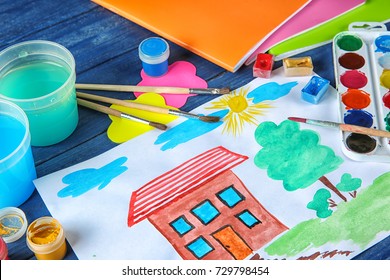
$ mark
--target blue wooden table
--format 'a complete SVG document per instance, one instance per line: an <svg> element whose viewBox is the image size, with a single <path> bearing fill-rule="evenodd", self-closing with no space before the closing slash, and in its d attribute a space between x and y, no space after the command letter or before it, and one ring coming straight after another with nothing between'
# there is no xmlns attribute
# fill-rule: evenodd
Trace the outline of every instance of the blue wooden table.
<svg viewBox="0 0 390 280"><path fill-rule="evenodd" d="M0 50L19 42L38 39L54 41L68 48L75 57L77 82L82 83L136 84L140 81L141 62L138 57L138 45L143 39L156 35L145 29L131 22L88 0L0 0ZM89 159L106 151L116 145L107 138L106 131L110 121L106 115L79 107L79 123L75 132L66 140L58 144L47 147L34 147L33 151L38 177L40 177ZM234 89L244 85L253 79L252 70L252 65L243 67L237 73L231 73L200 57L170 42L171 52L169 63L181 60L190 62L197 67L197 75L207 81L209 87L228 87ZM331 45L329 44L303 54L312 57L315 72L330 81L334 87L334 77ZM39 217L50 214L39 194L36 190L29 200L19 207L26 213L28 221L32 221ZM356 259L390 259L390 236L388 238L357 256ZM35 259L34 254L26 247L25 237L8 245L10 259ZM188 111L212 99L210 96L197 96L191 98L181 110ZM78 259L71 248L64 259ZM126 99L135 98L130 92ZM281 62L276 62L275 67L281 66ZM110 93L111 97L121 97L114 94Z"/></svg>

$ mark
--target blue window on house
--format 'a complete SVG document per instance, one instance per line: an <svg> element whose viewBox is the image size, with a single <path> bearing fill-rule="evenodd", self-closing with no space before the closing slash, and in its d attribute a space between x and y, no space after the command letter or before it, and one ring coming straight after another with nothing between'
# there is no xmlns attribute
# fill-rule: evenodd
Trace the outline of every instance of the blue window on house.
<svg viewBox="0 0 390 280"><path fill-rule="evenodd" d="M260 223L262 222L256 218L250 211L246 210L236 215L236 217L240 220L247 226L250 228L251 228Z"/></svg>
<svg viewBox="0 0 390 280"><path fill-rule="evenodd" d="M201 236L200 236L192 242L187 245L186 244L186 248L194 254L196 258L200 259L207 255L210 252L214 250L214 248Z"/></svg>
<svg viewBox="0 0 390 280"><path fill-rule="evenodd" d="M219 199L226 205L231 208L237 205L237 204L245 199L245 197L232 186L234 185L232 185L230 186L216 194Z"/></svg>
<svg viewBox="0 0 390 280"><path fill-rule="evenodd" d="M215 219L220 213L214 205L208 200L206 200L199 204L191 210L191 213L195 215L202 223L206 225Z"/></svg>
<svg viewBox="0 0 390 280"><path fill-rule="evenodd" d="M172 222L170 224L173 229L181 236L182 236L194 228L194 227L183 215Z"/></svg>

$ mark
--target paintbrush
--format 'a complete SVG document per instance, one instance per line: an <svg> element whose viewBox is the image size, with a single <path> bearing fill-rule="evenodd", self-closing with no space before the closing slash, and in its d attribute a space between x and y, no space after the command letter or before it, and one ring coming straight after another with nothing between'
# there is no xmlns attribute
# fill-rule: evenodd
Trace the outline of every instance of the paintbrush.
<svg viewBox="0 0 390 280"><path fill-rule="evenodd" d="M205 95L209 94L214 95L219 95L231 93L229 88L187 88L179 87L157 86L145 86L123 85L99 84L86 84L76 83L76 89L87 90L99 90L108 91L131 92L146 92L170 94L196 94Z"/></svg>
<svg viewBox="0 0 390 280"><path fill-rule="evenodd" d="M305 123L324 127L336 128L342 131L350 132L367 135L374 136L389 138L390 138L390 132L388 131L381 130L370 128L354 125L340 123L328 121L316 120L294 117L290 117L287 119L297 122Z"/></svg>
<svg viewBox="0 0 390 280"><path fill-rule="evenodd" d="M121 118L127 119L145 124L156 128L162 130L166 130L167 126L164 124L159 123L146 120L132 115L126 114L120 111L98 104L78 98L77 99L77 103L82 106L104 113Z"/></svg>
<svg viewBox="0 0 390 280"><path fill-rule="evenodd" d="M85 99L93 100L102 102L107 103L119 105L130 108L142 110L157 113L164 114L168 114L177 116L181 116L198 119L205 122L212 123L220 121L220 118L216 116L203 116L177 110L151 105L132 102L128 102L123 100L112 98L96 95L85 93L80 92L76 92L77 97Z"/></svg>

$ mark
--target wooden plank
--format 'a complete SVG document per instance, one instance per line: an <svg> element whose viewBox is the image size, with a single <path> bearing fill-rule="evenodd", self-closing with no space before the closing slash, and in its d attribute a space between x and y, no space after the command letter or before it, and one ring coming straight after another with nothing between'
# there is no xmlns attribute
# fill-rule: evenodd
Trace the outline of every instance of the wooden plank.
<svg viewBox="0 0 390 280"><path fill-rule="evenodd" d="M64 1L56 1L34 0L36 1L20 0L16 1L12 0L2 0L0 3L0 8L1 28L2 38L0 42L0 49L2 49L6 46L25 40L26 37L33 36L37 32L45 29L51 26L58 26L69 19L78 15L86 13L95 9L101 10L99 6L89 1L70 0Z"/></svg>
<svg viewBox="0 0 390 280"><path fill-rule="evenodd" d="M143 39L155 35L147 30L89 1L71 0L54 0L50 1L42 0L29 1L25 0L1 0L0 5L0 17L2 21L2 27L0 31L0 50L9 45L26 40L41 39L55 41L67 47L73 54L76 60L76 70L78 82L135 84L140 82L141 65L138 56L137 46ZM80 118L76 131L66 140L58 144L47 147L34 147L33 151L39 177L43 176L91 158L117 146L108 139L106 132L110 120L106 115L83 108L79 108ZM180 60L189 61L196 66L198 75L207 81L210 87L230 86L232 90L252 81L252 65L242 68L233 74L170 42L171 51L170 63ZM334 83L333 68L329 62L332 58L331 44L322 47L303 54L312 56L315 72ZM30 222L39 217L50 214L37 191L35 191L31 198L21 206ZM359 259L389 259L390 236L355 258ZM35 258L22 239L8 245L11 259L28 259ZM188 101L181 109L186 111L190 110L216 97L210 96L190 97ZM125 96L121 93L106 93L107 96L118 98L132 99L135 97L130 93ZM65 259L77 259L71 248ZM275 62L275 68L282 64Z"/></svg>

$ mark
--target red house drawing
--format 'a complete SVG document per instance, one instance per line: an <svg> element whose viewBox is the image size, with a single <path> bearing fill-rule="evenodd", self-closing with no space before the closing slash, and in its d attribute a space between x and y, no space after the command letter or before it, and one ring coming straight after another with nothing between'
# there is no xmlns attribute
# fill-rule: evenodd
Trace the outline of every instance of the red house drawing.
<svg viewBox="0 0 390 280"><path fill-rule="evenodd" d="M254 251L259 249L288 228L266 210L248 190L243 183L230 169L245 161L248 157L230 151L222 147L216 147L197 156L156 178L132 193L129 206L128 227L132 226L147 218L162 235L168 240L183 259L201 259L205 260L226 259L245 259Z"/></svg>

